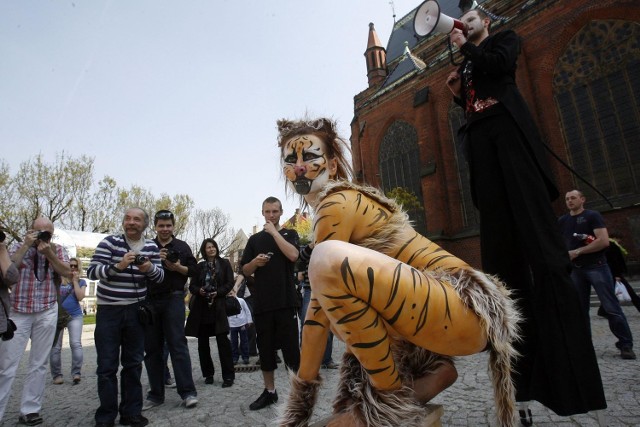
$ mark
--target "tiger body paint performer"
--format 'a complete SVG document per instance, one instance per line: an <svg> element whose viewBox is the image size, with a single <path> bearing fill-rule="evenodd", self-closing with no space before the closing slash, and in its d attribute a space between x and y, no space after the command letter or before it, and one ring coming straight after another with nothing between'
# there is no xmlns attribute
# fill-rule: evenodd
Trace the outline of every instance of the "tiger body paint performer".
<svg viewBox="0 0 640 427"><path fill-rule="evenodd" d="M512 344L517 337L518 315L505 287L494 278L484 275L414 230L406 214L395 201L388 199L376 189L349 182L350 168L344 156L343 141L337 136L332 120L319 119L308 121L279 121L279 140L284 175L291 186L314 210L314 246L310 257L309 272L312 294L302 333L301 362L297 375L292 375L292 387L279 424L287 426L304 426L308 424L320 385L321 350L331 329L347 346L342 364L339 390L334 402L335 425L368 426L418 425L425 414L424 404L455 381L458 376L451 357L474 354L489 348L498 422L505 426L514 425L514 389L511 380L511 361L515 354Z"/></svg>

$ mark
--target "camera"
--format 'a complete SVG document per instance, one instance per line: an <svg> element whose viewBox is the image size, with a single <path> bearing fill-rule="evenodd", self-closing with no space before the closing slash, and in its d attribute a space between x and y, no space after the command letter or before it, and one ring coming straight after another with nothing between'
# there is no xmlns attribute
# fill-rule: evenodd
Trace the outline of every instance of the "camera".
<svg viewBox="0 0 640 427"><path fill-rule="evenodd" d="M0 230L0 243L4 242L6 238L6 235L3 230Z"/></svg>
<svg viewBox="0 0 640 427"><path fill-rule="evenodd" d="M141 265L147 262L148 260L148 258L142 255L139 255L139 254L135 256L133 263L135 265Z"/></svg>
<svg viewBox="0 0 640 427"><path fill-rule="evenodd" d="M50 241L52 237L52 233L48 231L44 230L39 230L41 231L38 231L37 239L43 242L48 242Z"/></svg>
<svg viewBox="0 0 640 427"><path fill-rule="evenodd" d="M206 285L202 288L205 293L205 298L209 307L211 307L214 301L215 295L217 291L217 287L215 283L207 282Z"/></svg>
<svg viewBox="0 0 640 427"><path fill-rule="evenodd" d="M170 262L174 263L178 261L180 257L180 251L170 248L168 248L166 252L166 260Z"/></svg>
<svg viewBox="0 0 640 427"><path fill-rule="evenodd" d="M269 252L266 254L267 258L271 259L272 255L273 257L273 252Z"/></svg>

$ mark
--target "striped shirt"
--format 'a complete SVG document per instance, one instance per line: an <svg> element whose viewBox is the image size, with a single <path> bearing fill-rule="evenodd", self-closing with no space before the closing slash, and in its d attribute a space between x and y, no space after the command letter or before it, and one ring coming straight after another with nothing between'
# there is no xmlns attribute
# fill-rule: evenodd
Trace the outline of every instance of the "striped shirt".
<svg viewBox="0 0 640 427"><path fill-rule="evenodd" d="M127 305L143 300L147 293L147 284L160 283L164 280L164 272L159 254L159 249L153 240L146 239L143 247L137 254L148 257L154 267L147 273L142 273L136 265L130 264L122 273L115 270L114 265L120 262L126 253L131 251L123 235L110 235L103 239L97 247L87 271L87 278L94 280L99 280L96 291L97 303L107 305Z"/></svg>
<svg viewBox="0 0 640 427"><path fill-rule="evenodd" d="M45 256L38 252L36 247L32 246L27 251L22 259L22 263L18 266L19 272L19 279L12 289L11 296L11 306L14 311L22 313L38 313L50 309L57 302L57 292L53 279L55 271ZM62 246L52 244L57 257L63 262L68 263L69 259L66 249ZM12 255L18 251L23 243L15 242L11 247L9 252ZM37 272L34 271L37 263Z"/></svg>

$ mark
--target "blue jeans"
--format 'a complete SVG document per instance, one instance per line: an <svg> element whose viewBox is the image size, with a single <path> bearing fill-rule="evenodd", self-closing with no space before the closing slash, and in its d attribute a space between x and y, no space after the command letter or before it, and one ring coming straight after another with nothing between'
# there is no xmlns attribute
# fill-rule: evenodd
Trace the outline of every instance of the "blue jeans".
<svg viewBox="0 0 640 427"><path fill-rule="evenodd" d="M120 412L120 416L133 416L141 414L143 400L141 380L142 364L144 356L144 328L138 320L138 302L127 305L98 305L95 330L94 334L97 358L98 395L100 400L100 405L95 414L95 423L112 423ZM123 365L120 374L120 384L121 402L118 406L118 381L117 377L119 362Z"/></svg>
<svg viewBox="0 0 640 427"><path fill-rule="evenodd" d="M83 316L79 315L71 318L67 324L67 328L69 336L69 342L72 354L71 375L74 376L80 376L83 363L83 351L81 342L83 325ZM57 341L54 344L51 350L50 357L50 367L52 378L55 378L63 375L61 365L61 350L64 330L59 332Z"/></svg>
<svg viewBox="0 0 640 427"><path fill-rule="evenodd" d="M602 265L583 267L582 268L574 267L571 274L573 282L577 289L581 305L582 305L586 323L590 332L590 319L589 314L591 287L592 285L601 303L603 310L606 312L610 330L619 340L615 345L620 349L631 349L633 345L632 335L626 318L615 294L615 286L608 264L602 264Z"/></svg>
<svg viewBox="0 0 640 427"><path fill-rule="evenodd" d="M147 299L153 310L153 324L145 326L145 355L144 359L148 377L150 389L147 395L147 399L157 403L164 403L165 393L165 378L166 360L164 356L164 345L166 341L171 359L178 393L182 399L197 395L192 375L192 369L187 342L184 332L185 314L185 308L182 292L174 292L164 297Z"/></svg>
<svg viewBox="0 0 640 427"><path fill-rule="evenodd" d="M302 315L300 329L302 337L302 329L308 306L310 302L311 294L311 289L308 285L303 288L303 296L302 309L301 311ZM334 337L332 332L330 332L327 341L322 361L322 365L326 365L333 362L332 355L332 349L333 337ZM300 343L303 341L300 339Z"/></svg>
<svg viewBox="0 0 640 427"><path fill-rule="evenodd" d="M243 361L248 361L249 357L248 330L249 325L245 325L242 327L234 327L230 328L231 345L233 362L237 362L239 358L241 354Z"/></svg>

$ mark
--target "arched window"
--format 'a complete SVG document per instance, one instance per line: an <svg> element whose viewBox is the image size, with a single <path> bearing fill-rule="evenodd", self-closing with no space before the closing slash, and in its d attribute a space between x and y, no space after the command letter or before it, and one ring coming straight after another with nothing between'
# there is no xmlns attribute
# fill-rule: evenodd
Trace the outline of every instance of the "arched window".
<svg viewBox="0 0 640 427"><path fill-rule="evenodd" d="M460 201L463 225L466 228L476 228L479 224L479 213L473 204L470 185L470 174L461 139L458 134L458 129L465 123L464 110L456 104L452 103L448 113L450 129L455 148L454 152L455 156L458 181L460 192Z"/></svg>
<svg viewBox="0 0 640 427"><path fill-rule="evenodd" d="M561 120L562 131L567 144L570 163L575 170L619 206L626 206L640 202L640 102L638 96L640 92L640 23L621 20L596 20L588 23L571 39L555 67L553 84L555 101ZM591 190L577 181L578 186L590 197ZM589 198L597 204L599 197L594 195Z"/></svg>
<svg viewBox="0 0 640 427"><path fill-rule="evenodd" d="M420 207L424 205L420 182L420 156L416 129L411 125L402 121L395 121L387 130L379 149L379 166L382 188L385 193L398 187L403 188L417 197ZM408 213L418 232L426 234L426 223L424 210L418 209L409 209Z"/></svg>

